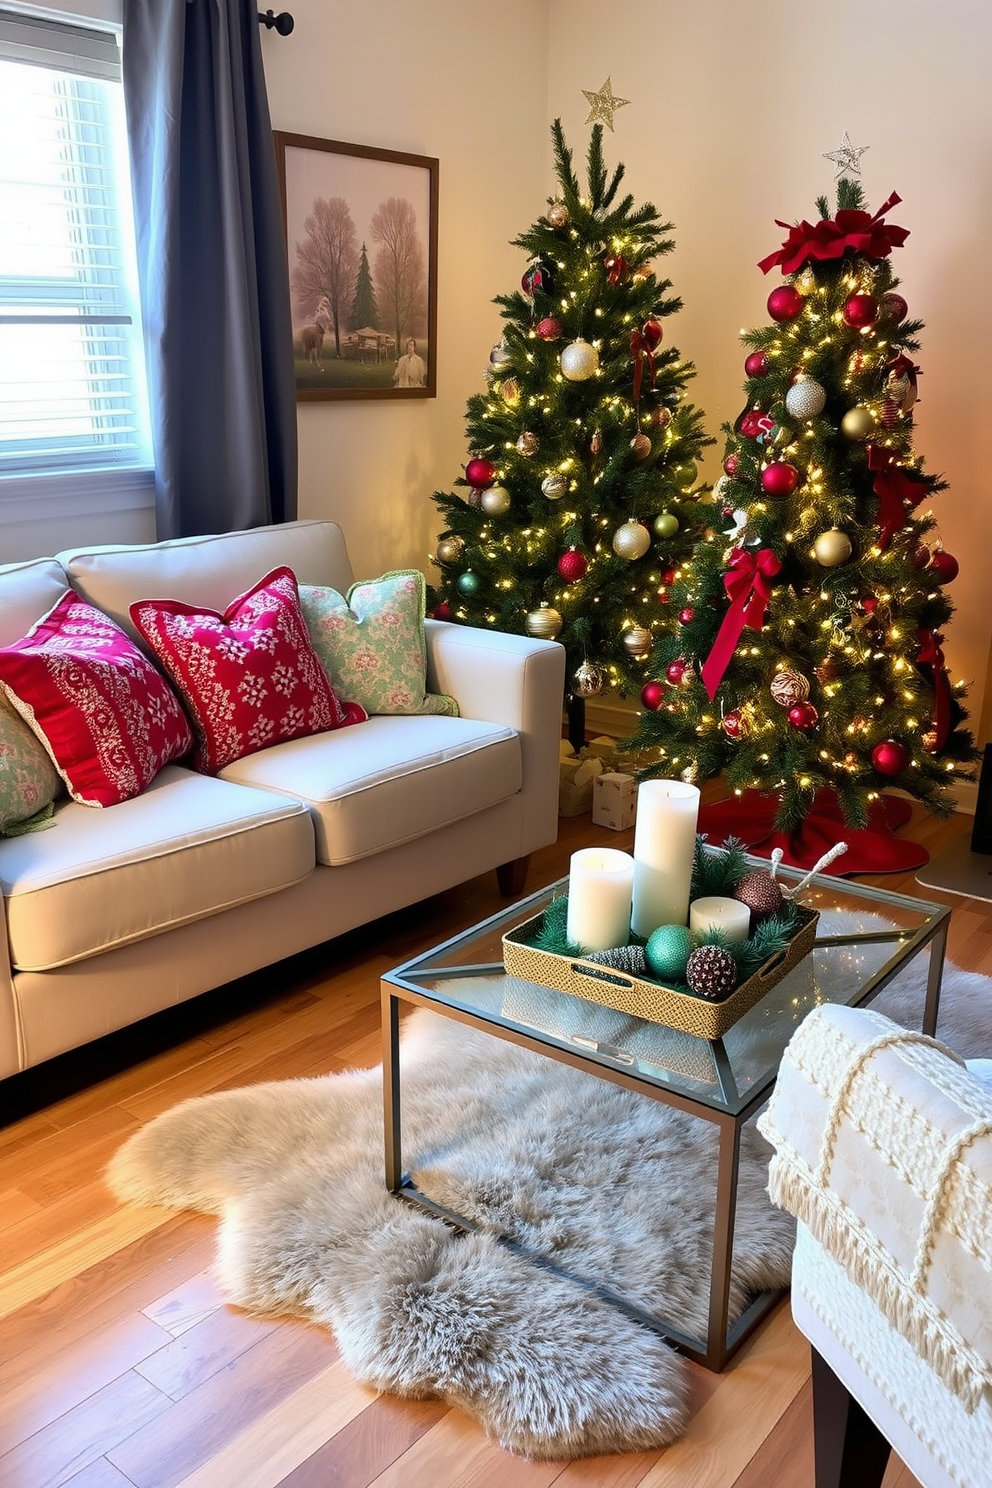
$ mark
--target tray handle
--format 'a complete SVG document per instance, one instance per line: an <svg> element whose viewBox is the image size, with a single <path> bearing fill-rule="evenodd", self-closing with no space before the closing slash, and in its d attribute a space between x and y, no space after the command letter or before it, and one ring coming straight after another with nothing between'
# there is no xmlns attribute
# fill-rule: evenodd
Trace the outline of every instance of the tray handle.
<svg viewBox="0 0 992 1488"><path fill-rule="evenodd" d="M633 991L635 987L635 979L624 974L607 968L600 969L591 967L587 963L572 961L571 970L574 975L587 978L592 981L598 981L628 991Z"/></svg>
<svg viewBox="0 0 992 1488"><path fill-rule="evenodd" d="M765 981L776 972L790 952L791 947L787 946L775 953L759 970L758 975L761 982Z"/></svg>

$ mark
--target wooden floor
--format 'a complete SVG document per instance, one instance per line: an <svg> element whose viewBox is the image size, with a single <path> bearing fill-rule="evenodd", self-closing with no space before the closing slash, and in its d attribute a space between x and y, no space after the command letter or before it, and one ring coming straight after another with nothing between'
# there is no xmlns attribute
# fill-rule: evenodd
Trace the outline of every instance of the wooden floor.
<svg viewBox="0 0 992 1488"><path fill-rule="evenodd" d="M489 1444L469 1418L441 1404L375 1396L351 1381L330 1334L295 1322L261 1321L220 1304L209 1274L215 1225L209 1218L119 1207L101 1183L103 1165L129 1132L185 1097L252 1082L342 1070L379 1060L379 973L504 906L491 874L168 1015L18 1081L0 1094L27 1112L0 1131L0 1482L7 1488L173 1488L366 1488L494 1488L498 1485L624 1488L808 1488L813 1483L808 1350L782 1303L722 1376L693 1367L694 1409L686 1437L665 1451L553 1464L526 1463ZM951 898L950 958L961 966L992 975L992 905ZM534 857L528 891L567 873L569 852L596 841L627 848L632 836L594 828L584 816L562 821L559 843ZM904 834L925 842L933 855L971 828L971 818L927 819L918 809ZM893 1459L885 1488L915 1488L915 1479ZM887 876L881 886L927 898L910 877Z"/></svg>

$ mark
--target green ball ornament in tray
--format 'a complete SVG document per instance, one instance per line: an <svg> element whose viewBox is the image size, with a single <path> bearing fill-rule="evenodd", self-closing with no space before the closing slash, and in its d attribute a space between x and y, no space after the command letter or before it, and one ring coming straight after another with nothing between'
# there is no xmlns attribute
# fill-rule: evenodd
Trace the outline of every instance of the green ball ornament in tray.
<svg viewBox="0 0 992 1488"><path fill-rule="evenodd" d="M628 945L587 955L566 940L568 894L559 896L541 913L503 936L504 965L511 975L706 1039L716 1041L812 951L819 913L799 903L797 897L813 875L847 848L841 842L791 891L774 880L781 853L774 854L768 877L784 895L781 910L760 918L752 913L752 933L746 942L729 943L716 931L696 937L686 925L659 925L645 943L633 934ZM745 876L766 873L748 859L741 845L729 839L721 850L708 849L701 835L697 837L690 899L732 895L736 886Z"/></svg>

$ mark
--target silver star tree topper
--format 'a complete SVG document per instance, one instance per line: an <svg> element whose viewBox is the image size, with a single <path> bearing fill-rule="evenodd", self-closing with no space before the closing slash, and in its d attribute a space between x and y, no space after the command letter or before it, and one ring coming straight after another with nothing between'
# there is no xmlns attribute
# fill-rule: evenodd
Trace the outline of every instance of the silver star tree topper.
<svg viewBox="0 0 992 1488"><path fill-rule="evenodd" d="M861 173L860 166L860 158L870 147L866 146L862 147L854 146L850 139L849 134L846 130L842 142L836 151L825 153L823 157L835 163L834 180L844 177L859 177Z"/></svg>

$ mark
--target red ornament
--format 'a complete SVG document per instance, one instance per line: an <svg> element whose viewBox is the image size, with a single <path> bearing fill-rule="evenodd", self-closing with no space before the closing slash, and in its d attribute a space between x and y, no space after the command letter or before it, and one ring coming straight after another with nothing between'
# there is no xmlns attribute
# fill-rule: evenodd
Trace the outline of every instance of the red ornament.
<svg viewBox="0 0 992 1488"><path fill-rule="evenodd" d="M452 615L452 609L450 604L445 600L441 600L434 608L432 612L432 618L446 621L451 619Z"/></svg>
<svg viewBox="0 0 992 1488"><path fill-rule="evenodd" d="M871 752L871 763L878 773L887 777L897 776L905 770L910 761L910 753L904 745L895 740L887 740L876 745Z"/></svg>
<svg viewBox="0 0 992 1488"><path fill-rule="evenodd" d="M880 303L881 313L898 324L905 319L908 312L908 304L903 296L893 291L889 291L882 296Z"/></svg>
<svg viewBox="0 0 992 1488"><path fill-rule="evenodd" d="M769 370L768 363L769 359L766 353L761 350L750 354L745 358L744 367L746 375L750 378L762 378L766 376Z"/></svg>
<svg viewBox="0 0 992 1488"><path fill-rule="evenodd" d="M775 421L769 414L762 412L759 408L747 409L739 418L735 427L737 432L747 437L754 439L762 438L771 432L775 427Z"/></svg>
<svg viewBox="0 0 992 1488"><path fill-rule="evenodd" d="M668 681L674 685L680 684L684 675L690 663L684 658L678 658L671 662L666 669L666 676Z"/></svg>
<svg viewBox="0 0 992 1488"><path fill-rule="evenodd" d="M644 707L651 711L657 711L662 705L665 693L664 684L656 680L650 680L640 690L640 698Z"/></svg>
<svg viewBox="0 0 992 1488"><path fill-rule="evenodd" d="M802 295L792 284L786 284L771 291L767 303L767 310L772 319L777 322L789 321L797 317L802 311L804 302Z"/></svg>
<svg viewBox="0 0 992 1488"><path fill-rule="evenodd" d="M788 710L787 717L790 725L798 730L806 731L812 728L817 724L819 716L816 708L806 700L796 704Z"/></svg>
<svg viewBox="0 0 992 1488"><path fill-rule="evenodd" d="M557 340L562 334L562 327L559 321L552 317L547 317L538 322L536 329L537 336L544 341L549 342Z"/></svg>
<svg viewBox="0 0 992 1488"><path fill-rule="evenodd" d="M528 298L532 298L541 293L550 295L553 291L553 277L552 266L548 261L539 259L530 264L521 279L521 287L524 293Z"/></svg>
<svg viewBox="0 0 992 1488"><path fill-rule="evenodd" d="M498 468L489 460L481 457L473 457L465 467L465 478L471 486L481 489L490 487L494 484Z"/></svg>
<svg viewBox="0 0 992 1488"><path fill-rule="evenodd" d="M850 296L844 304L842 314L847 325L854 329L867 329L877 321L879 310L879 305L874 296L867 294L855 294Z"/></svg>
<svg viewBox="0 0 992 1488"><path fill-rule="evenodd" d="M862 608L866 613L871 614L876 610L878 603L878 598L872 595L867 595L861 599L860 603Z"/></svg>
<svg viewBox="0 0 992 1488"><path fill-rule="evenodd" d="M730 738L737 739L745 736L746 732L742 716L738 711L734 710L725 714L721 720L722 727Z"/></svg>
<svg viewBox="0 0 992 1488"><path fill-rule="evenodd" d="M799 473L796 467L787 462L779 461L768 465L761 471L761 484L764 491L769 495L777 498L786 497L792 494L798 485Z"/></svg>
<svg viewBox="0 0 992 1488"><path fill-rule="evenodd" d="M653 351L660 345L663 338L663 327L656 319L648 318L641 327L641 335L646 343L649 350Z"/></svg>
<svg viewBox="0 0 992 1488"><path fill-rule="evenodd" d="M942 549L937 549L930 555L929 570L934 573L939 583L944 584L951 582L959 573L959 563L953 556Z"/></svg>
<svg viewBox="0 0 992 1488"><path fill-rule="evenodd" d="M723 471L729 477L733 477L737 472L739 463L738 458L734 453L727 457L723 463Z"/></svg>
<svg viewBox="0 0 992 1488"><path fill-rule="evenodd" d="M929 567L932 556L929 548L924 545L921 545L914 549L910 555L910 561L913 567L918 570L923 570Z"/></svg>
<svg viewBox="0 0 992 1488"><path fill-rule="evenodd" d="M621 283L626 277L629 270L629 262L620 255L608 255L603 262L607 272L608 281L612 286Z"/></svg>
<svg viewBox="0 0 992 1488"><path fill-rule="evenodd" d="M679 617L679 622L684 625L691 623L695 615L695 611L691 608L687 607L680 612Z"/></svg>
<svg viewBox="0 0 992 1488"><path fill-rule="evenodd" d="M573 547L562 555L558 562L557 567L562 578L569 583L574 583L580 581L588 571L588 561L584 554Z"/></svg>

